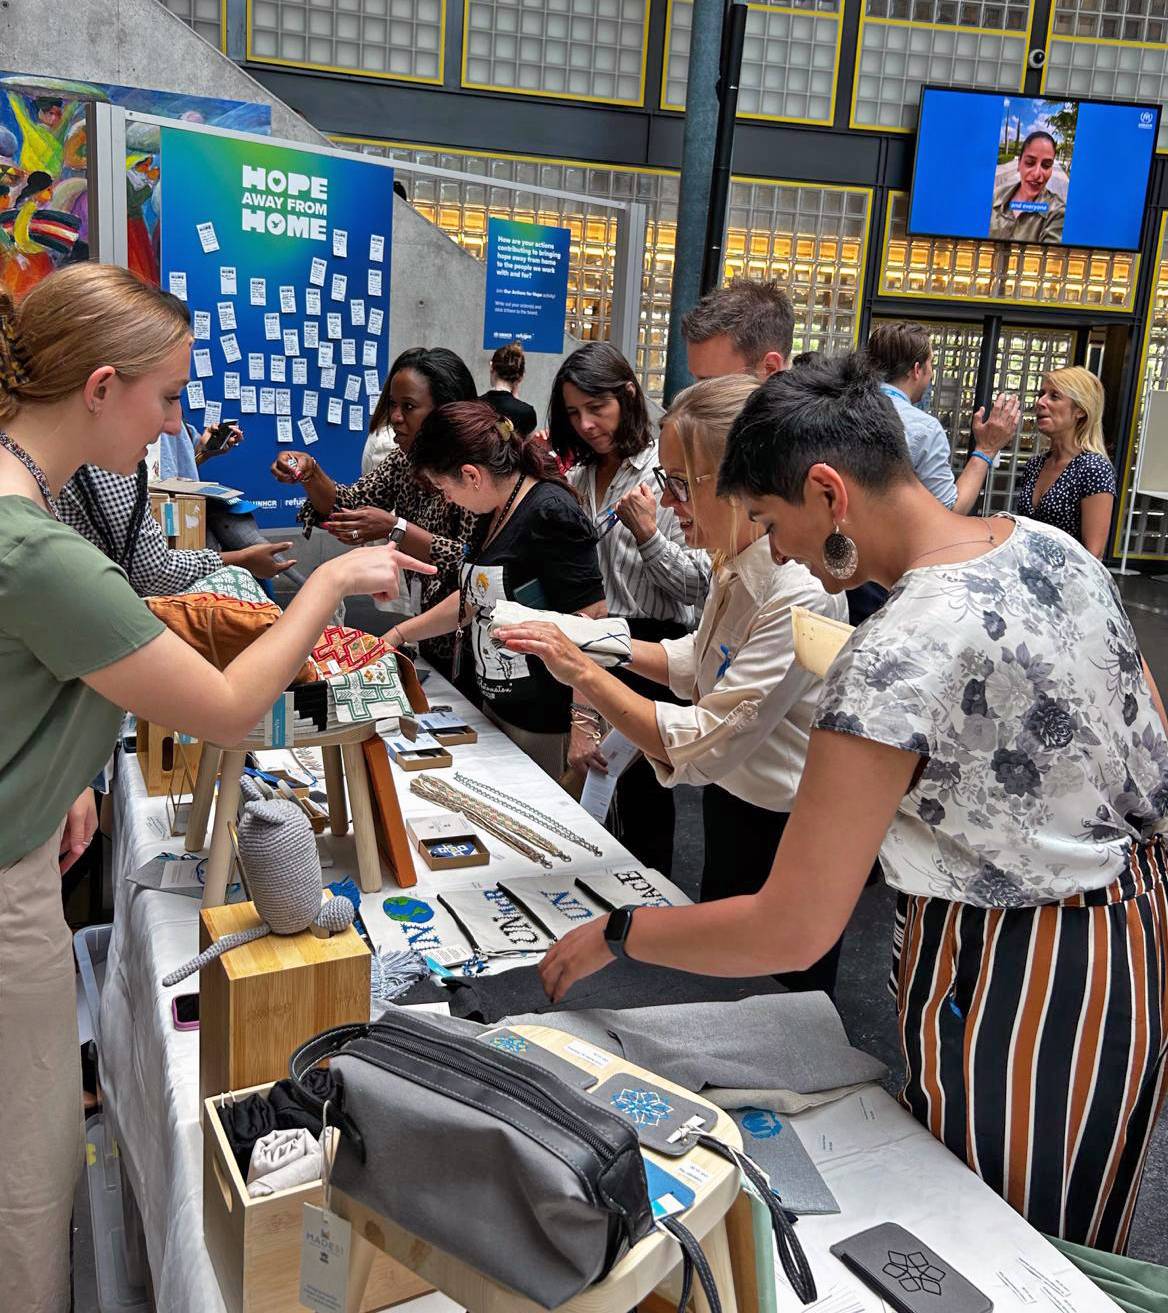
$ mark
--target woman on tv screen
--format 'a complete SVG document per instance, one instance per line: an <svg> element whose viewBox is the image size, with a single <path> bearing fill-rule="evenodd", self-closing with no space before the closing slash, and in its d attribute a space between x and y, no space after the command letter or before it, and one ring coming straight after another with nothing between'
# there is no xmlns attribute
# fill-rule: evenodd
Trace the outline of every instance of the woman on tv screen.
<svg viewBox="0 0 1168 1313"><path fill-rule="evenodd" d="M990 239L1032 243L1061 243L1066 209L1065 199L1048 186L1055 168L1057 144L1051 133L1039 130L1027 135L1017 159L1016 177L1011 170L995 188L988 235Z"/></svg>

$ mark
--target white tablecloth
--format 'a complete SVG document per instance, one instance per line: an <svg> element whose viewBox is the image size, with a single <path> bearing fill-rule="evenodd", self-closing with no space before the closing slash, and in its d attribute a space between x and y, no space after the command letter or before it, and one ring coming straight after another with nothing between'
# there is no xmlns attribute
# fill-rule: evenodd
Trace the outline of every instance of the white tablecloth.
<svg viewBox="0 0 1168 1313"><path fill-rule="evenodd" d="M190 990L193 981L165 990L160 978L197 952L199 903L181 895L145 890L124 877L160 852L182 849L167 831L164 800L147 798L135 757L122 758L117 786L114 855L115 922L101 1007L103 1089L142 1217L160 1313L223 1313L224 1307L202 1238L202 1148L198 1114L198 1033L175 1031L170 1012L172 995ZM838 1216L803 1218L798 1227L822 1294L846 1298L832 1313L866 1313L888 1307L856 1282L826 1250L830 1244L880 1221L900 1221L990 1295L1000 1313L1053 1309L1058 1313L1086 1313L1116 1307L877 1086L792 1120L844 1211ZM581 871L631 862L625 850L448 685L434 675L426 687L431 702L449 702L477 728L480 742L454 748L455 767L525 799L604 848L601 860L573 848L574 864L559 869ZM541 869L488 836L490 866L434 875L417 856L419 895ZM336 862L329 880L356 870L351 840L329 840ZM408 792L409 776L393 768L406 817L435 810ZM364 897L362 911L374 940L384 927L380 894ZM429 1296L421 1313L452 1313L452 1302ZM793 1294L780 1292L780 1308L792 1308Z"/></svg>

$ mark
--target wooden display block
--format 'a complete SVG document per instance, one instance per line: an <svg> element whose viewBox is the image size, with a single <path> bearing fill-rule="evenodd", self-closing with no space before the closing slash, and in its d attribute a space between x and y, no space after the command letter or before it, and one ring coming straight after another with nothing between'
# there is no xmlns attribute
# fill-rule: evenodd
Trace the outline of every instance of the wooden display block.
<svg viewBox="0 0 1168 1313"><path fill-rule="evenodd" d="M154 797L193 790L197 775L202 746L198 741L183 742L177 732L165 729L156 724L139 719L136 728L136 752L148 795Z"/></svg>
<svg viewBox="0 0 1168 1313"><path fill-rule="evenodd" d="M202 971L200 987L200 1098L286 1077L291 1053L303 1042L331 1026L370 1020L370 953L356 931L351 927L329 938L319 938L309 930L293 936L270 935L227 952ZM253 928L263 923L252 902L202 908L200 919L200 952L226 934Z"/></svg>
<svg viewBox="0 0 1168 1313"><path fill-rule="evenodd" d="M206 547L206 497L189 494L172 495L161 491L150 491L149 496L151 513L161 527L170 547L181 550L200 550Z"/></svg>
<svg viewBox="0 0 1168 1313"><path fill-rule="evenodd" d="M271 1084L265 1083L227 1095L206 1099L203 1108L204 1147L203 1196L204 1239L228 1313L283 1313L300 1308L298 1298L303 1205L324 1203L321 1182L309 1183L252 1200L224 1133L217 1108L223 1098L243 1099L252 1094L267 1094ZM428 1293L433 1287L386 1255L380 1254L375 1258L360 1309L367 1313Z"/></svg>

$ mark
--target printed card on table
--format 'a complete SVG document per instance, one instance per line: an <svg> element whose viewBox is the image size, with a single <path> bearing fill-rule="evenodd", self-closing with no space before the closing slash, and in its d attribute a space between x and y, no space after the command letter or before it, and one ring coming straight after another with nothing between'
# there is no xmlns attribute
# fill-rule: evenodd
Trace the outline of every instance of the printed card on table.
<svg viewBox="0 0 1168 1313"><path fill-rule="evenodd" d="M310 287L305 289L305 313L310 316L319 316L322 310L320 289L315 287Z"/></svg>
<svg viewBox="0 0 1168 1313"><path fill-rule="evenodd" d="M223 388L225 400L240 400L241 386L241 377L238 372L228 371L223 374Z"/></svg>
<svg viewBox="0 0 1168 1313"><path fill-rule="evenodd" d="M316 430L312 418L305 417L298 421L298 427L303 441L305 445L310 445L320 440Z"/></svg>
<svg viewBox="0 0 1168 1313"><path fill-rule="evenodd" d="M219 301L217 305L220 331L235 331L237 326L235 306L233 301Z"/></svg>
<svg viewBox="0 0 1168 1313"><path fill-rule="evenodd" d="M326 328L328 339L341 339L343 332L343 319L341 313L329 313L326 317Z"/></svg>
<svg viewBox="0 0 1168 1313"><path fill-rule="evenodd" d="M237 271L235 266L220 266L220 294L233 296L237 295Z"/></svg>
<svg viewBox="0 0 1168 1313"><path fill-rule="evenodd" d="M266 377L265 372L265 356L261 353L249 353L248 358L248 376L250 380L262 380Z"/></svg>
<svg viewBox="0 0 1168 1313"><path fill-rule="evenodd" d="M354 339L343 339L341 342L341 365L356 365L356 343Z"/></svg>
<svg viewBox="0 0 1168 1313"><path fill-rule="evenodd" d="M276 389L276 415L291 416L291 393L290 389Z"/></svg>
<svg viewBox="0 0 1168 1313"><path fill-rule="evenodd" d="M240 387L240 411L245 414L253 414L257 412L257 390L254 386L246 385Z"/></svg>
<svg viewBox="0 0 1168 1313"><path fill-rule="evenodd" d="M296 329L283 329L283 342L284 352L286 356L298 356L300 353L299 335Z"/></svg>
<svg viewBox="0 0 1168 1313"><path fill-rule="evenodd" d="M203 253L210 253L220 249L213 222L205 222L196 225L199 240Z"/></svg>
<svg viewBox="0 0 1168 1313"><path fill-rule="evenodd" d="M278 313L271 312L264 315L264 320L265 338L268 340L280 340L282 332Z"/></svg>
<svg viewBox="0 0 1168 1313"><path fill-rule="evenodd" d="M276 394L275 389L268 387L260 389L259 398L260 396L260 413L265 414L274 415L276 411Z"/></svg>
<svg viewBox="0 0 1168 1313"><path fill-rule="evenodd" d="M320 368L320 388L325 391L330 391L335 387L336 381L336 368L330 364L329 366Z"/></svg>
<svg viewBox="0 0 1168 1313"><path fill-rule="evenodd" d="M183 271L173 271L169 275L168 288L171 294L185 301L187 300L187 274Z"/></svg>
<svg viewBox="0 0 1168 1313"><path fill-rule="evenodd" d="M352 324L356 327L361 327L365 325L366 319L366 310L365 301L359 298L355 298L350 301L350 315Z"/></svg>
<svg viewBox="0 0 1168 1313"><path fill-rule="evenodd" d="M348 375L345 380L344 397L347 402L355 402L360 399L361 380L357 375Z"/></svg>
<svg viewBox="0 0 1168 1313"><path fill-rule="evenodd" d="M296 290L294 285L281 285L279 290L280 308L281 313L290 314L296 314L296 299L295 292Z"/></svg>
<svg viewBox="0 0 1168 1313"><path fill-rule="evenodd" d="M370 269L367 272L367 291L369 296L374 297L381 297L383 284L382 277L382 270Z"/></svg>
<svg viewBox="0 0 1168 1313"><path fill-rule="evenodd" d="M319 399L318 392L314 390L306 390L302 393L301 400L302 413L305 417L316 418L318 414L318 403Z"/></svg>
<svg viewBox="0 0 1168 1313"><path fill-rule="evenodd" d="M205 406L204 384L198 378L188 382L186 388L188 408L202 410Z"/></svg>
<svg viewBox="0 0 1168 1313"><path fill-rule="evenodd" d="M347 275L336 273L332 276L330 297L332 301L345 301L347 290Z"/></svg>
<svg viewBox="0 0 1168 1313"><path fill-rule="evenodd" d="M262 277L252 277L249 284L250 300L250 304L254 306L262 306L266 305L266 279Z"/></svg>
<svg viewBox="0 0 1168 1313"><path fill-rule="evenodd" d="M211 317L208 311L195 311L193 315L193 336L195 340L209 340L211 335Z"/></svg>
<svg viewBox="0 0 1168 1313"><path fill-rule="evenodd" d="M327 266L326 261L322 258L318 257L314 257L311 262L309 277L309 282L314 286L319 287L323 287L325 279Z"/></svg>
<svg viewBox="0 0 1168 1313"><path fill-rule="evenodd" d="M204 419L204 428L212 428L219 424L222 416L222 406L219 401L209 400L205 404Z"/></svg>
<svg viewBox="0 0 1168 1313"><path fill-rule="evenodd" d="M306 321L303 325L302 338L303 344L306 349L316 349L319 345L319 325L314 321Z"/></svg>
<svg viewBox="0 0 1168 1313"><path fill-rule="evenodd" d="M363 342L362 357L362 365L367 367L376 365L377 361L377 346L376 342L367 340Z"/></svg>
<svg viewBox="0 0 1168 1313"><path fill-rule="evenodd" d="M242 353L235 333L230 333L220 337L220 345L227 363L236 363L241 359Z"/></svg>
<svg viewBox="0 0 1168 1313"><path fill-rule="evenodd" d="M369 260L380 263L384 262L385 237L380 234L370 234L369 256Z"/></svg>
<svg viewBox="0 0 1168 1313"><path fill-rule="evenodd" d="M292 360L292 378L291 380L294 385L305 386L308 381L307 360L302 357L297 357Z"/></svg>
<svg viewBox="0 0 1168 1313"><path fill-rule="evenodd" d="M329 424L338 425L342 423L343 415L343 403L341 398L329 398L327 410L327 421Z"/></svg>
<svg viewBox="0 0 1168 1313"><path fill-rule="evenodd" d="M293 437L292 422L290 417L280 415L277 419L277 441L281 443L290 443L294 440Z"/></svg>
<svg viewBox="0 0 1168 1313"><path fill-rule="evenodd" d="M365 416L363 408L359 406L351 406L349 409L349 430L358 432L363 431L365 427Z"/></svg>
<svg viewBox="0 0 1168 1313"><path fill-rule="evenodd" d="M343 258L347 257L347 248L348 234L346 230L340 229L334 229L332 235L332 254L337 257Z"/></svg>
<svg viewBox="0 0 1168 1313"><path fill-rule="evenodd" d="M384 312L378 308L374 308L369 311L368 317L367 330L371 336L376 337L381 336L384 318Z"/></svg>
<svg viewBox="0 0 1168 1313"><path fill-rule="evenodd" d="M274 355L270 357L270 380L274 382L286 382L286 358L282 355Z"/></svg>
<svg viewBox="0 0 1168 1313"><path fill-rule="evenodd" d="M196 349L193 353L193 361L196 374L200 379L211 376L212 370L211 355L209 349Z"/></svg>

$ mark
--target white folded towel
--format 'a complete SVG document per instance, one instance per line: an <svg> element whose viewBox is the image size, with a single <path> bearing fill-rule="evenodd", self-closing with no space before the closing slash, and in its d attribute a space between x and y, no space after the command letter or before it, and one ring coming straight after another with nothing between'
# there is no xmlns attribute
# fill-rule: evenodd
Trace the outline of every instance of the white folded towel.
<svg viewBox="0 0 1168 1313"><path fill-rule="evenodd" d="M254 1145L247 1178L248 1195L254 1198L269 1195L277 1191L321 1180L323 1161L319 1142L308 1130L301 1128L277 1129L259 1139Z"/></svg>
<svg viewBox="0 0 1168 1313"><path fill-rule="evenodd" d="M608 617L594 619L575 614L569 614L533 609L513 601L503 600L495 604L489 620L489 631L494 642L495 632L500 628L535 622L546 622L554 624L586 655L602 667L610 667L624 664L631 660L631 639L628 622L620 618Z"/></svg>

